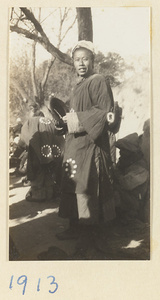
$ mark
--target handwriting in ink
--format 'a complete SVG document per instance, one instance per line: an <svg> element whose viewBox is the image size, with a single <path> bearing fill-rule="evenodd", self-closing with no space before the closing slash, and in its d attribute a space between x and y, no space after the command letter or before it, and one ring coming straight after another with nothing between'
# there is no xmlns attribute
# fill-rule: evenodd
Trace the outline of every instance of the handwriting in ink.
<svg viewBox="0 0 160 300"><path fill-rule="evenodd" d="M20 275L22 276L18 277L17 282L18 285L23 285L22 294L23 296L25 293L27 285L27 281L28 279L26 275ZM51 278L53 280L48 284L52 285L52 289L49 289L48 292L53 294L54 293L56 292L58 288L58 284L55 280L55 277L51 275L46 278L49 279ZM14 283L13 285L14 279L14 275L12 275L10 281L9 289L10 287L11 291L14 287ZM41 278L39 278L38 281L37 288L37 292L41 291L40 290Z"/></svg>
<svg viewBox="0 0 160 300"><path fill-rule="evenodd" d="M48 276L47 279L49 278L53 278L53 281L49 284L53 284L56 285L54 291L49 290L50 293L55 293L58 288L58 285L55 281L55 277L53 276Z"/></svg>

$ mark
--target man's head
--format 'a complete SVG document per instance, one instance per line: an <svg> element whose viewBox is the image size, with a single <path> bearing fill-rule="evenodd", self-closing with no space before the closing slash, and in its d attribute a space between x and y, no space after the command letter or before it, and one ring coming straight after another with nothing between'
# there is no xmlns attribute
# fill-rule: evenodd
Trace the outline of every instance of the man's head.
<svg viewBox="0 0 160 300"><path fill-rule="evenodd" d="M74 64L77 74L81 77L86 77L90 76L93 72L94 62L94 47L92 42L88 41L79 41L72 51L72 56Z"/></svg>

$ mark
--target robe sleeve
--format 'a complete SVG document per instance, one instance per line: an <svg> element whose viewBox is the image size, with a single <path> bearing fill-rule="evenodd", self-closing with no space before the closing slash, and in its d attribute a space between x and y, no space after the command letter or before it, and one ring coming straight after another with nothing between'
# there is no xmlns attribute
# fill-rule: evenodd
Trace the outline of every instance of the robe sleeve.
<svg viewBox="0 0 160 300"><path fill-rule="evenodd" d="M112 92L110 86L107 82L104 76L100 75L98 75L90 82L89 91L90 97L94 106L98 107L99 109L104 110L105 110L107 114L110 111L112 103L113 100L111 99L112 95Z"/></svg>
<svg viewBox="0 0 160 300"><path fill-rule="evenodd" d="M106 83L105 78L101 75L96 75L90 83L89 88L89 94L91 99L92 105L91 109L81 112L77 112L77 114L78 118L84 129L94 141L102 134L104 128L107 123L106 117L111 108L112 102L108 85Z"/></svg>
<svg viewBox="0 0 160 300"><path fill-rule="evenodd" d="M76 112L71 112L66 114L67 120L67 125L69 134L70 133L78 133L83 132L85 131L83 127L80 123Z"/></svg>

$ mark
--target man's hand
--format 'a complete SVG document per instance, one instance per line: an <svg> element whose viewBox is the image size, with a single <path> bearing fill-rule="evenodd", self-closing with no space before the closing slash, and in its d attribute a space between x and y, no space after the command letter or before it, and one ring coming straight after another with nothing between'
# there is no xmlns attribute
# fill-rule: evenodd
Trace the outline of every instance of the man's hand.
<svg viewBox="0 0 160 300"><path fill-rule="evenodd" d="M62 118L64 123L67 124L67 115L64 115L66 116L62 116L64 117Z"/></svg>

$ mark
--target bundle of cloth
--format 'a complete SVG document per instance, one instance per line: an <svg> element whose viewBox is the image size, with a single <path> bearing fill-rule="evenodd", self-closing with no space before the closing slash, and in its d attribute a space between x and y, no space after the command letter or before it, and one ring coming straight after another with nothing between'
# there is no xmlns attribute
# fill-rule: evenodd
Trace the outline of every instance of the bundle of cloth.
<svg viewBox="0 0 160 300"><path fill-rule="evenodd" d="M56 124L60 125L59 124L63 115L66 113L66 108L64 103L59 99L51 96L50 102L50 106L51 118L46 117L42 114L33 116L28 119L24 124L21 131L20 143L20 147L26 147L28 153L27 168L27 179L31 182L31 186L26 196L26 201L35 201L39 202L44 201L52 201L55 195L55 186L60 185L63 154L65 140L63 136L62 128L56 126ZM56 108L56 111L53 109Z"/></svg>
<svg viewBox="0 0 160 300"><path fill-rule="evenodd" d="M115 145L120 151L120 156L118 162L114 171L114 182L115 198L117 209L117 214L124 220L136 218L144 220L145 211L145 207L149 200L149 172L146 160L142 151L141 146L140 139L137 133L133 133L123 138L118 140Z"/></svg>

